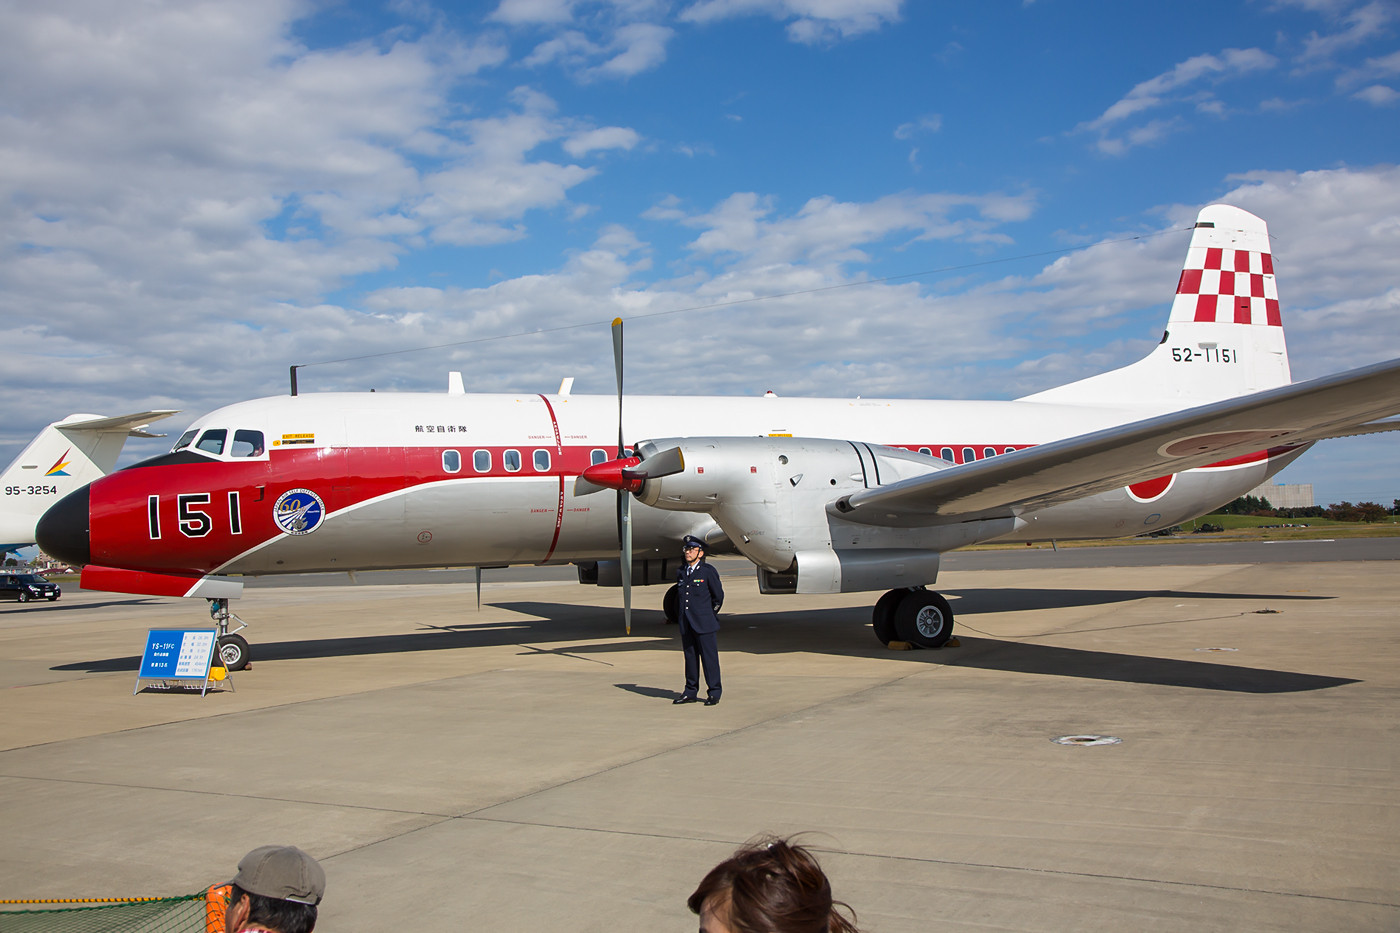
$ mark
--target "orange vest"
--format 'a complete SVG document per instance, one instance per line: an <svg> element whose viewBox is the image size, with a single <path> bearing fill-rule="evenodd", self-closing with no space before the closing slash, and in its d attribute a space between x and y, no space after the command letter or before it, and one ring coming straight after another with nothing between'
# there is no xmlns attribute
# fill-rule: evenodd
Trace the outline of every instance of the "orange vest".
<svg viewBox="0 0 1400 933"><path fill-rule="evenodd" d="M211 885L206 892L206 933L225 933L226 925L226 915L231 893L231 885L227 884Z"/></svg>

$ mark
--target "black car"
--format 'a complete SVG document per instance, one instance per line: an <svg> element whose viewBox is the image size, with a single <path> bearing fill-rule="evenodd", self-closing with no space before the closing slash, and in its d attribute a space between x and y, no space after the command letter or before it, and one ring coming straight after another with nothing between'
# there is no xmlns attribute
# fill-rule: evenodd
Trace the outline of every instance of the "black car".
<svg viewBox="0 0 1400 933"><path fill-rule="evenodd" d="M16 599L20 602L26 602L32 599L44 598L53 601L60 597L61 591L59 586L35 574L0 574L0 599Z"/></svg>

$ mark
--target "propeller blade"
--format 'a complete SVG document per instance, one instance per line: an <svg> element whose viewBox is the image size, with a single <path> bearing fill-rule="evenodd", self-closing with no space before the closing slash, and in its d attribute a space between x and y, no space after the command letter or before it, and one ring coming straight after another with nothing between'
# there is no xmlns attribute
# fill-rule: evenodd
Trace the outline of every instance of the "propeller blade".
<svg viewBox="0 0 1400 933"><path fill-rule="evenodd" d="M574 497L581 497L603 491L609 487L603 486L586 479L583 475L579 475L575 480L573 491Z"/></svg>
<svg viewBox="0 0 1400 933"><path fill-rule="evenodd" d="M672 447L646 457L634 467L624 469L624 474L630 477L638 477L644 480L669 476L683 472L685 468L683 453L679 447Z"/></svg>
<svg viewBox="0 0 1400 933"><path fill-rule="evenodd" d="M599 464L589 468L596 471L593 476L586 479L581 475L580 479L586 482L596 482L599 472L609 479L623 480L623 466L632 466L640 462L638 458L626 458L623 415L624 381L623 321L621 317L616 317L611 326L618 398L618 439L616 460L611 464ZM631 496L628 489L615 481L598 483L605 487L617 489L618 529L621 573L623 586L625 631L629 636L631 631L631 601L632 535L630 510Z"/></svg>
<svg viewBox="0 0 1400 933"><path fill-rule="evenodd" d="M621 552L621 573L623 589L625 631L629 636L631 632L632 537L632 529L630 511L631 495L625 492L620 492L620 516L622 533Z"/></svg>
<svg viewBox="0 0 1400 933"><path fill-rule="evenodd" d="M621 317L616 317L612 323L611 327L618 399L618 432L617 459L623 459L625 450L623 431L623 322Z"/></svg>

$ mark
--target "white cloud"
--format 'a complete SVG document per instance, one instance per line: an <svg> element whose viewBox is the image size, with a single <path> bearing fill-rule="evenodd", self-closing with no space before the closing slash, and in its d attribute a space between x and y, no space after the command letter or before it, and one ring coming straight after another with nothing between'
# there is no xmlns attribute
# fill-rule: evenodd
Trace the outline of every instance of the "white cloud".
<svg viewBox="0 0 1400 933"><path fill-rule="evenodd" d="M1185 93L1186 89L1206 83L1216 83L1275 67L1277 59L1262 50L1229 48L1219 53L1198 55L1179 63L1170 70L1138 84L1122 98L1111 105L1096 119L1080 124L1074 131L1096 134L1098 150L1117 156L1135 147L1156 142L1187 125L1178 117L1158 118L1140 126L1123 129L1123 124L1152 110L1190 102L1197 111L1221 116L1225 106L1205 92Z"/></svg>
<svg viewBox="0 0 1400 933"><path fill-rule="evenodd" d="M937 133L942 127L942 116L934 113L918 117L914 120L899 125L894 132L894 138L901 140L908 140L927 133Z"/></svg>
<svg viewBox="0 0 1400 933"><path fill-rule="evenodd" d="M629 128L612 126L585 130L573 134L566 139L563 144L565 151L570 155L577 158L594 151L612 149L632 150L642 139L637 132Z"/></svg>
<svg viewBox="0 0 1400 933"><path fill-rule="evenodd" d="M745 16L764 15L781 22L786 22L788 36L793 41L806 44L829 43L875 31L899 21L901 0L700 0L682 11L679 18L683 21L706 23Z"/></svg>
<svg viewBox="0 0 1400 933"><path fill-rule="evenodd" d="M666 45L675 33L668 27L647 23L634 23L622 27L615 32L613 40L605 49L612 56L597 66L584 72L585 77L617 77L626 78L654 68L666 60Z"/></svg>
<svg viewBox="0 0 1400 933"><path fill-rule="evenodd" d="M569 22L572 18L576 0L501 0L496 10L491 13L488 19L514 25L529 24L552 24Z"/></svg>
<svg viewBox="0 0 1400 933"><path fill-rule="evenodd" d="M1394 89L1384 85L1372 85L1355 92L1354 97L1376 106L1387 106L1393 104L1400 98L1400 94Z"/></svg>
<svg viewBox="0 0 1400 933"><path fill-rule="evenodd" d="M1328 34L1311 33L1304 42L1304 49L1299 58L1300 65L1307 66L1330 62L1338 54L1358 47L1387 32L1387 26L1397 18L1397 11L1393 2L1370 2L1358 6L1343 13L1339 10L1327 10L1344 23L1342 30Z"/></svg>

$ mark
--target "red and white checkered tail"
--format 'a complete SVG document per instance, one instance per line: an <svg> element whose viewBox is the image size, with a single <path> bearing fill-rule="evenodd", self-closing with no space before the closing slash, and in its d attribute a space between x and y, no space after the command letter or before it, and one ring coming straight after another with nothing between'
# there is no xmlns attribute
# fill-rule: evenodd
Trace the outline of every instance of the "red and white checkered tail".
<svg viewBox="0 0 1400 933"><path fill-rule="evenodd" d="M1183 407L1237 396L1290 383L1291 379L1267 226L1262 219L1236 207L1211 204L1199 213L1162 341L1148 356L1126 367L1033 395L1027 400L1103 404L1106 400L1137 405L1159 405L1165 408Z"/></svg>
<svg viewBox="0 0 1400 933"><path fill-rule="evenodd" d="M1171 325L1183 322L1239 324L1281 328L1282 324L1271 250L1266 225L1262 220L1240 209L1224 205L1213 205L1200 211L1169 318Z"/></svg>

